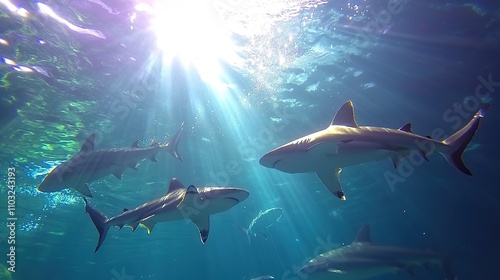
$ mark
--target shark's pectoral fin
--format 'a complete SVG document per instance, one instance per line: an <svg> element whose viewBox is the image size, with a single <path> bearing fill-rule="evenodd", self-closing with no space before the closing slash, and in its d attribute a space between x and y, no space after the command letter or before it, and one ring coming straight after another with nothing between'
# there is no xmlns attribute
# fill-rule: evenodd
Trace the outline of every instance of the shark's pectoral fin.
<svg viewBox="0 0 500 280"><path fill-rule="evenodd" d="M198 191L196 187L191 184L186 190L182 199L178 204L177 207L180 211L185 219L189 219L195 224L196 224L199 230L202 243L205 243L207 238L208 238L209 222L208 216L203 216L203 213L200 214L199 207L201 199ZM177 183L178 184L182 185L180 182L172 180L171 187L175 187Z"/></svg>
<svg viewBox="0 0 500 280"><path fill-rule="evenodd" d="M340 184L339 177L339 176L341 172L341 168L337 168L337 170L333 171L327 170L317 171L316 173L325 186L327 187L329 191L342 200L346 200L345 195Z"/></svg>
<svg viewBox="0 0 500 280"><path fill-rule="evenodd" d="M83 184L75 186L75 189L79 192L86 196L91 197L92 197L92 194L88 187L88 184L86 183Z"/></svg>
<svg viewBox="0 0 500 280"><path fill-rule="evenodd" d="M208 238L210 226L210 220L208 215L200 215L190 220L198 227L200 235L201 242L204 244Z"/></svg>
<svg viewBox="0 0 500 280"><path fill-rule="evenodd" d="M402 156L398 154L394 154L390 156L391 161L392 161L394 168L397 169L402 158Z"/></svg>
<svg viewBox="0 0 500 280"><path fill-rule="evenodd" d="M432 154L429 150L429 152L427 152L423 150L419 150L420 153L423 158L427 161L429 161L428 156Z"/></svg>
<svg viewBox="0 0 500 280"><path fill-rule="evenodd" d="M140 225L144 227L148 230L148 234L150 234L152 231L156 223L157 222L150 219L146 218L146 219L140 222Z"/></svg>
<svg viewBox="0 0 500 280"><path fill-rule="evenodd" d="M391 153L390 158L392 162L395 169L397 169L402 159L409 157L411 157L412 151L407 149L399 149L400 150L393 153ZM419 153L420 156L427 161L429 161L428 157L431 153L426 152L423 150L415 150L415 152ZM395 149L395 150L399 150L397 149ZM390 150L392 149L387 149Z"/></svg>

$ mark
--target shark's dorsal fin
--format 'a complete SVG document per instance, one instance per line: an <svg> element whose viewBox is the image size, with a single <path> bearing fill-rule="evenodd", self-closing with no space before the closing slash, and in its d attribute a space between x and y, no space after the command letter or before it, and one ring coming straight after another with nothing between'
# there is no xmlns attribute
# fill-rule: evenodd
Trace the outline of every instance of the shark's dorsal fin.
<svg viewBox="0 0 500 280"><path fill-rule="evenodd" d="M88 137L82 146L79 152L80 153L90 152L94 151L94 145L96 134L94 133Z"/></svg>
<svg viewBox="0 0 500 280"><path fill-rule="evenodd" d="M396 170L397 169L402 158L403 158L400 154L394 153L394 154L390 156L391 162L392 160L393 166Z"/></svg>
<svg viewBox="0 0 500 280"><path fill-rule="evenodd" d="M139 142L139 140L136 140L132 145L131 147L135 148L139 148L139 144L138 146Z"/></svg>
<svg viewBox="0 0 500 280"><path fill-rule="evenodd" d="M359 231L357 236L353 243L371 243L370 230L369 226L368 224L364 224Z"/></svg>
<svg viewBox="0 0 500 280"><path fill-rule="evenodd" d="M123 211L124 212L129 211L129 209L128 208L124 208Z"/></svg>
<svg viewBox="0 0 500 280"><path fill-rule="evenodd" d="M353 105L351 101L348 101L342 105L337 112L333 119L331 123L331 125L340 125L352 127L358 127L357 123L356 123L354 115L354 110Z"/></svg>
<svg viewBox="0 0 500 280"><path fill-rule="evenodd" d="M184 185L178 180L176 178L172 178L169 184L169 188L167 194L175 191L181 189L185 189Z"/></svg>
<svg viewBox="0 0 500 280"><path fill-rule="evenodd" d="M414 133L413 132L411 128L411 123L407 123L398 129L401 131L408 132L410 133Z"/></svg>

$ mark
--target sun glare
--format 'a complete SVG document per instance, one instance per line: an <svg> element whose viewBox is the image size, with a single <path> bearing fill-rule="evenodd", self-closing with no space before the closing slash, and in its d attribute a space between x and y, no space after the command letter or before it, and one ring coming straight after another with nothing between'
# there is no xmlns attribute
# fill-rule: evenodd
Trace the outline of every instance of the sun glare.
<svg viewBox="0 0 500 280"><path fill-rule="evenodd" d="M221 62L243 72L243 75L258 76L268 74L262 68L274 71L289 67L297 47L294 41L296 31L283 29L280 27L295 18L300 18L301 12L313 9L327 2L323 0L277 0L273 1L263 0L246 1L240 0L157 0L153 2L136 4L135 9L137 14L133 14L130 19L132 24L139 13L144 13L149 20L149 27L156 37L157 46L162 52L164 66L171 65L173 60L179 60L187 67L195 68L201 79L215 89L229 89L233 86L230 78L225 76ZM313 17L311 12L308 17Z"/></svg>
<svg viewBox="0 0 500 280"><path fill-rule="evenodd" d="M174 58L178 59L185 65L193 66L198 72L202 80L212 85L218 87L222 86L221 81L222 70L220 65L220 61L226 61L229 63L237 56L234 45L231 40L229 31L222 25L212 6L210 1L176 0L178 1L158 1L152 6L143 3L139 4L135 7L137 11L149 13L151 17L150 26L156 35L157 47L162 51L163 61L166 65L170 64Z"/></svg>

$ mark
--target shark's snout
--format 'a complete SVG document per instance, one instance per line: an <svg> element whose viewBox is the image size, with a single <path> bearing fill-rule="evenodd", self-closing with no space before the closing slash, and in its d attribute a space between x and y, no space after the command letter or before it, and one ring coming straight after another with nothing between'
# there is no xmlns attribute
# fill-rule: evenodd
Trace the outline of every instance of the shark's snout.
<svg viewBox="0 0 500 280"><path fill-rule="evenodd" d="M216 201L214 200L223 201L233 201L237 203L244 201L245 199L249 197L249 192L243 189L238 188L218 187L208 187L204 188L197 189L202 199L209 201Z"/></svg>
<svg viewBox="0 0 500 280"><path fill-rule="evenodd" d="M46 176L37 188L38 191L43 192L53 192L58 191L63 189L63 187L61 187L61 184L56 175L52 172L46 175Z"/></svg>
<svg viewBox="0 0 500 280"><path fill-rule="evenodd" d="M245 190L241 189L233 189L233 193L224 198L236 201L238 203L242 202L243 201L249 197L249 192Z"/></svg>
<svg viewBox="0 0 500 280"><path fill-rule="evenodd" d="M282 159L278 157L277 157L272 153L270 152L261 157L261 158L259 161L259 163L263 166L270 168L275 168L275 164Z"/></svg>

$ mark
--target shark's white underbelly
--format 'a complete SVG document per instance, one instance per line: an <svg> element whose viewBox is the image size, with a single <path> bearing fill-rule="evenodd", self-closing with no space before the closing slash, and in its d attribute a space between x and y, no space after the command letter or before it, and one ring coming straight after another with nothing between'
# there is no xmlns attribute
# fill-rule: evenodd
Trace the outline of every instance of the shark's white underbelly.
<svg viewBox="0 0 500 280"><path fill-rule="evenodd" d="M281 160L275 163L274 168L289 173L299 173L314 172L321 170L340 168L388 158L393 152L388 150L378 149L353 150L353 151L339 149L335 152L327 153L322 153L311 151L298 155L292 155L285 160Z"/></svg>

